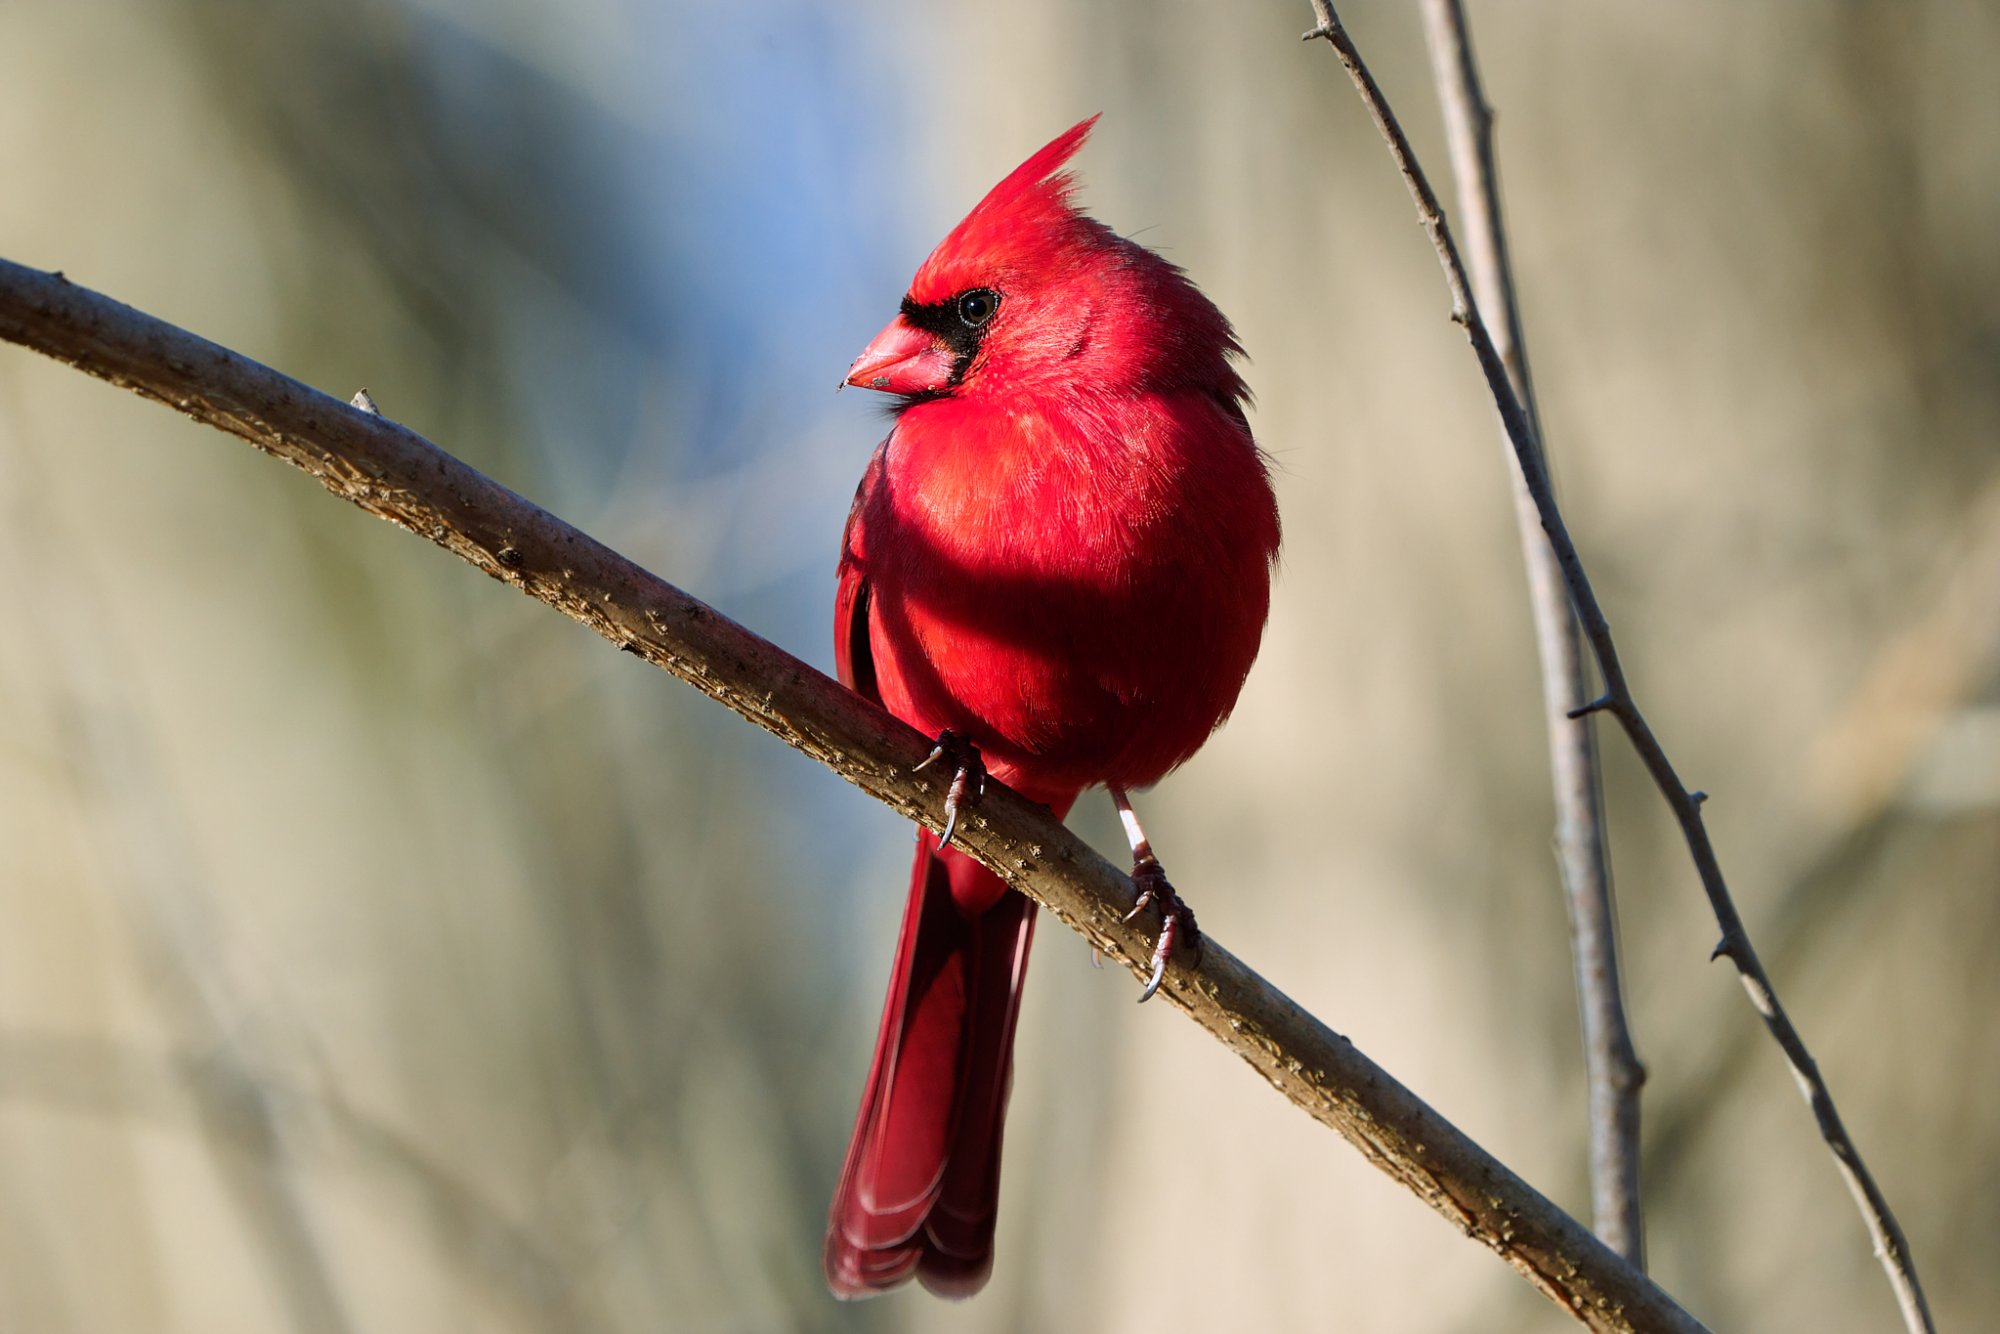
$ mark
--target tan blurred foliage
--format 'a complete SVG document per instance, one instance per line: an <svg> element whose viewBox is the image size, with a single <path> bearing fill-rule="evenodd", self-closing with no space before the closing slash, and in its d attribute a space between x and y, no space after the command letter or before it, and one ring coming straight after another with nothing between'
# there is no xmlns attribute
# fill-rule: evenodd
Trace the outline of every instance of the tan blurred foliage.
<svg viewBox="0 0 2000 1334"><path fill-rule="evenodd" d="M917 1294L838 1308L820 1290L816 1239L875 1024L907 846L893 818L674 684L227 440L13 350L0 363L0 1327L24 1330L1559 1329L1560 1315L1171 1015L1046 930L1022 1032L998 1272L986 1295L950 1309ZM1523 588L1491 413L1397 179L1299 4L925 7L881 0L841 13L455 0L85 0L0 7L0 254L71 276L343 395L365 382L388 413L822 664L837 530L880 418L825 393L928 246L997 175L1074 118L1107 112L1081 164L1089 206L1187 267L1240 325L1289 533L1268 645L1233 723L1144 809L1204 924L1556 1198L1582 1208L1582 1088ZM1988 1022L2000 993L2000 263L2000 15L1991 4L1578 6L1475 5L1540 393L1569 514L1655 726L1697 786L1752 930L1908 1231L1942 1328L1969 1328L2000 1299L2000 1064ZM1811 1123L1725 967L1703 965L1713 926L1663 810L1609 741L1612 837L1647 1100L1650 1260L1664 1285L1717 1328L1884 1328L1894 1309ZM1378 2L1345 14L1435 170L1444 170L1418 22ZM1112 845L1108 806L1077 818Z"/></svg>

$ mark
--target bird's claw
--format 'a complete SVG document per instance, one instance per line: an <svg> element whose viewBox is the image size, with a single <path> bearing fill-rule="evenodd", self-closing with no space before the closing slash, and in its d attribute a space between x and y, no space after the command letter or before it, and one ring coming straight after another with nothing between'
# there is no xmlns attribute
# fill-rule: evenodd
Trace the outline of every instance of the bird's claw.
<svg viewBox="0 0 2000 1334"><path fill-rule="evenodd" d="M1139 892L1132 908L1122 920L1130 923L1146 908L1158 901L1161 925L1152 959L1152 973L1138 1000L1142 1004L1156 994L1163 980L1165 966L1182 934L1199 955L1201 937L1193 912L1174 890L1157 859L1147 853L1136 861L1131 874Z"/></svg>
<svg viewBox="0 0 2000 1334"><path fill-rule="evenodd" d="M939 841L940 849L950 844L955 831L961 805L976 806L985 795L987 772L979 749L969 738L948 728L940 732L930 753L912 772L921 772L940 760L947 761L952 766L953 776L947 787L944 803L945 823Z"/></svg>

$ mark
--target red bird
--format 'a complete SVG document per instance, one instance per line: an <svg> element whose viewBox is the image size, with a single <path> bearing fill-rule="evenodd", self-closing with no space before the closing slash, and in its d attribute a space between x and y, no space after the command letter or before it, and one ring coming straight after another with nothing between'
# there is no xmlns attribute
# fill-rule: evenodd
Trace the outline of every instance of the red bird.
<svg viewBox="0 0 2000 1334"><path fill-rule="evenodd" d="M836 1296L869 1296L917 1276L932 1292L962 1298L983 1287L992 1265L1002 1133L1014 1034L1036 906L948 843L960 800L976 800L987 772L1063 816L1085 787L1108 786L1131 835L1142 899L1162 904L1153 990L1176 935L1194 926L1158 868L1125 798L1188 759L1232 709L1259 646L1280 535L1274 495L1243 410L1248 391L1230 361L1241 352L1228 321L1175 266L1076 210L1065 165L1086 139L1093 116L1041 149L992 190L921 265L894 319L850 367L845 383L898 395L895 425L866 468L843 537L834 635L840 679L940 741L932 757L954 764L943 842L922 828L875 1057L830 1215L823 1268Z"/></svg>

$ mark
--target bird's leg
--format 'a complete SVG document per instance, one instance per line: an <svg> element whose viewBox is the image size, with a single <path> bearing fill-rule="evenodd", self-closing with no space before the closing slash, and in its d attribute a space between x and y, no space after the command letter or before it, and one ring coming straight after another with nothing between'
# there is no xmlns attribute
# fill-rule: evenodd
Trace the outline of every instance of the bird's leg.
<svg viewBox="0 0 2000 1334"><path fill-rule="evenodd" d="M1152 850L1125 791L1114 785L1109 788L1132 849L1134 860L1131 876L1139 891L1133 907L1123 920L1129 922L1148 906L1158 902L1161 926L1153 956L1151 976L1139 999L1142 1004L1156 993L1162 982L1165 965L1181 935L1199 953L1201 938L1193 912L1177 894Z"/></svg>
<svg viewBox="0 0 2000 1334"><path fill-rule="evenodd" d="M919 772L942 760L952 765L953 776L947 787L944 803L945 823L939 842L940 849L950 844L957 824L960 806L976 806L985 794L987 772L980 751L969 738L951 729L945 729L938 734L932 752L912 771Z"/></svg>

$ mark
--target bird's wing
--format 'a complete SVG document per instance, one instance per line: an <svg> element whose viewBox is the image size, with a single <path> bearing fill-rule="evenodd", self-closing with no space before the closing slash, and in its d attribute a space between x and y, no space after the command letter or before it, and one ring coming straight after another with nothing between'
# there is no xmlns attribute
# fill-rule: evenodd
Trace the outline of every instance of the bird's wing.
<svg viewBox="0 0 2000 1334"><path fill-rule="evenodd" d="M864 508L869 495L879 482L888 445L887 439L874 453L857 491L843 532L834 619L835 659L839 680L857 693L880 702L870 641L871 586L866 571Z"/></svg>

